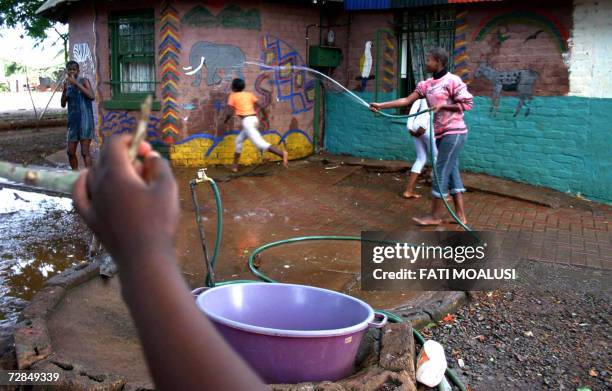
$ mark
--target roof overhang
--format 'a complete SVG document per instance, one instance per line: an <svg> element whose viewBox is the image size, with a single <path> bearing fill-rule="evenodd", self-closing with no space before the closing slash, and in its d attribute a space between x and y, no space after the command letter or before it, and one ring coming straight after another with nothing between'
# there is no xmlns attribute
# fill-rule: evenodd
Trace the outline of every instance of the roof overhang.
<svg viewBox="0 0 612 391"><path fill-rule="evenodd" d="M81 0L47 0L35 13L39 15L52 20L61 22L66 24L68 17L68 12L69 6L80 1Z"/></svg>

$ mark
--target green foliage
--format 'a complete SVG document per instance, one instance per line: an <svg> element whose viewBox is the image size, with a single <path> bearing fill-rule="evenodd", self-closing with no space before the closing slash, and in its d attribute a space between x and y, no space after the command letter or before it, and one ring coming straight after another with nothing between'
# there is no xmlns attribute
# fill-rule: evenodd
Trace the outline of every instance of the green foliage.
<svg viewBox="0 0 612 391"><path fill-rule="evenodd" d="M0 83L0 93L5 92L10 92L10 88L9 88L8 84L4 83Z"/></svg>
<svg viewBox="0 0 612 391"><path fill-rule="evenodd" d="M17 73L21 73L25 71L25 67L21 64L15 62L12 62L5 64L5 70L4 68L5 76L9 77Z"/></svg>
<svg viewBox="0 0 612 391"><path fill-rule="evenodd" d="M22 27L26 31L26 35L36 40L38 44L47 38L47 30L54 27L54 22L36 14L36 12L46 0L0 0L0 27L11 28ZM55 30L63 44L65 61L68 61L68 34L63 34Z"/></svg>
<svg viewBox="0 0 612 391"><path fill-rule="evenodd" d="M0 0L0 26L11 28L20 26L24 28L27 35L37 40L42 41L47 37L46 30L53 27L53 22L45 18L36 15L36 10L46 1L42 0Z"/></svg>

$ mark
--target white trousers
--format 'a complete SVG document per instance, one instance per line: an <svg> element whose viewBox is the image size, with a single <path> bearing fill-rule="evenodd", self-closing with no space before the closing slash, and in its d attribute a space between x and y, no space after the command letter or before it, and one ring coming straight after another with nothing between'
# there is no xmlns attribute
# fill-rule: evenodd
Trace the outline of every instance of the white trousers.
<svg viewBox="0 0 612 391"><path fill-rule="evenodd" d="M423 168L427 162L428 156L428 147L430 143L430 135L429 130L419 137L412 137L414 141L416 154L416 159L413 165L412 164L411 172L416 173L421 173ZM434 163L437 157L437 150L436 145L435 138L432 146Z"/></svg>
<svg viewBox="0 0 612 391"><path fill-rule="evenodd" d="M236 146L235 153L241 153L243 148L244 141L248 138L260 151L267 151L271 145L262 136L258 130L259 121L257 117L253 115L254 116L249 116L242 119L242 129L240 133L236 139Z"/></svg>

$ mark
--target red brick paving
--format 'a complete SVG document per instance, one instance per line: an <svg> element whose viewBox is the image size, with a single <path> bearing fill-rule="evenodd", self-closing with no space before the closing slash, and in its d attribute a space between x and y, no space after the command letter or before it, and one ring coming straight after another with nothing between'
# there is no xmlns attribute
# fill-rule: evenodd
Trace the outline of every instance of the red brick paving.
<svg viewBox="0 0 612 391"><path fill-rule="evenodd" d="M220 184L223 200L228 209L265 207L276 216L283 216L284 220L282 224L275 223L259 230L265 234L267 230L279 232L274 241L284 237L312 234L331 235L359 235L361 230L427 230L413 224L411 218L428 212L430 187L421 184L418 190L424 197L418 200L404 200L400 195L405 185L406 175L394 173L377 174L358 167L341 166L337 168L326 170L324 165L316 162L297 162L287 170L274 170L272 175L260 177L244 177ZM503 232L520 231L525 241L524 256L531 260L600 268L612 269L612 235L609 226L612 216L612 207L601 204L584 202L572 207L566 206L555 209L528 202L480 192L469 192L465 194L466 212L470 226L473 230ZM460 229L457 225L445 224L444 229L453 230Z"/></svg>

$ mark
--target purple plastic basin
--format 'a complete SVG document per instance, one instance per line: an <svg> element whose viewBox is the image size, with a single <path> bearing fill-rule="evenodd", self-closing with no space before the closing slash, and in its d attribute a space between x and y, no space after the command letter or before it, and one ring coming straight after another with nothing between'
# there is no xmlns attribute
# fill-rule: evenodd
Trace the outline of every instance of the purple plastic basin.
<svg viewBox="0 0 612 391"><path fill-rule="evenodd" d="M351 374L359 345L368 327L383 327L387 317L375 322L375 313L369 305L358 299L333 291L309 286L286 284L252 283L220 286L206 291L197 297L197 305L213 322L225 339L242 358L269 384L297 383L311 381L338 380Z"/></svg>

